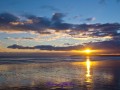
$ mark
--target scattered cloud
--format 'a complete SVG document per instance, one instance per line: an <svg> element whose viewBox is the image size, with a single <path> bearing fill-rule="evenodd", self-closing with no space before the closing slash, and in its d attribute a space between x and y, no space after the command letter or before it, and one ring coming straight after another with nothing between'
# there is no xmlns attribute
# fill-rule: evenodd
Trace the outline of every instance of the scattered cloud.
<svg viewBox="0 0 120 90"><path fill-rule="evenodd" d="M97 19L95 17L92 17L88 18L85 20L90 22L91 21L95 21Z"/></svg>
<svg viewBox="0 0 120 90"><path fill-rule="evenodd" d="M11 33L18 32L16 33L27 32L34 32L35 34L44 35L50 35L54 34L59 35L63 35L58 37L63 37L65 35L70 36L74 38L83 38L87 37L90 38L90 37L94 38L105 37L116 38L120 38L120 33L117 31L120 30L120 24L118 23L107 23L103 24L99 23L93 24L77 24L65 23L63 19L66 15L62 13L54 13L51 18L41 17L33 15L27 15L21 16L25 18L24 20L21 20L19 17L9 13L1 13L0 16L0 32L6 32ZM91 21L95 20L95 18L94 17L86 19L86 20Z"/></svg>

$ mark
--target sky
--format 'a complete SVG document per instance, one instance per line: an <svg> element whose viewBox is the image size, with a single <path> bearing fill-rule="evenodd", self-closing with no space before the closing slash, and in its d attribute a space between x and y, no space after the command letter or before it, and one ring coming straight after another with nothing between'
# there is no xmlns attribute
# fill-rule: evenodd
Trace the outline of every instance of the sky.
<svg viewBox="0 0 120 90"><path fill-rule="evenodd" d="M120 5L120 1L118 0L0 0L0 7L1 5L0 12L0 48L1 52L10 51L29 50L33 51L37 49L38 51L46 50L63 51L78 50L82 49L86 47L90 47L94 49L103 49L117 53L120 53L120 50L117 49L120 48L120 9L119 11Z"/></svg>

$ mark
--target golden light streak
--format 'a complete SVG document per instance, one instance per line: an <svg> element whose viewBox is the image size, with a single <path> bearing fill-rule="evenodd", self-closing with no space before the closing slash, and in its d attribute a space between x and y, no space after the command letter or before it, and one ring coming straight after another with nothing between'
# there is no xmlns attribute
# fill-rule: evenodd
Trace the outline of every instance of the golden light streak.
<svg viewBox="0 0 120 90"><path fill-rule="evenodd" d="M87 72L86 77L90 77L91 76L90 73L90 67L91 63L89 57L87 57L86 65L87 69Z"/></svg>
<svg viewBox="0 0 120 90"><path fill-rule="evenodd" d="M91 71L90 73L91 65L91 63L89 57L87 57L86 62L86 69L87 67L86 74L86 82L89 83L91 82L91 73L90 75Z"/></svg>

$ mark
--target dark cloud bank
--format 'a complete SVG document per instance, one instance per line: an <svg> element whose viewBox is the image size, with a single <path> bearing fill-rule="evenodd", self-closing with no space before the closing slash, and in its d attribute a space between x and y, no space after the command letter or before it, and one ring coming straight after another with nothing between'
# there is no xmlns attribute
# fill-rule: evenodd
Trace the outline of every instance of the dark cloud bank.
<svg viewBox="0 0 120 90"><path fill-rule="evenodd" d="M120 40L110 40L110 41L96 42L92 43L92 42L82 45L71 46L63 47L57 47L49 45L41 45L30 47L23 46L14 44L15 45L8 46L8 48L17 49L36 49L45 50L49 50L52 51L50 50L60 51L64 51L77 50L81 50L87 47L89 47L93 49L100 50L105 50L104 54L105 53L115 53L113 54L118 53L120 53Z"/></svg>
<svg viewBox="0 0 120 90"><path fill-rule="evenodd" d="M100 36L113 35L117 34L117 30L119 30L120 28L120 24L118 23L109 23L103 24L99 23L93 24L77 24L65 23L63 19L66 15L62 13L57 13L53 14L53 15L50 19L45 17L40 17L33 15L22 15L22 17L16 16L12 14L8 13L1 13L0 16L0 31L9 31L13 30L20 31L36 31L38 33L46 32L48 33L47 29L51 29L57 31L55 32L61 31L65 31L69 29L70 31L65 33L71 35L76 33L72 33L74 32L78 32L75 34L78 34L82 32L92 32L91 36L93 35ZM92 20L95 18L90 18L87 20ZM90 29L93 29L93 31L90 31ZM20 19L23 18L25 19Z"/></svg>
<svg viewBox="0 0 120 90"><path fill-rule="evenodd" d="M34 15L24 15L20 16L25 18L23 19L22 19L18 16L8 13L1 13L0 16L0 31L8 31L10 32L14 30L15 31L35 31L36 33L45 34L51 34L50 30L55 30L55 32L64 31L64 33L71 35L73 38L75 34L76 35L79 35L80 33L87 32L89 37L101 37L108 36L112 37L112 39L108 41L98 42L90 42L86 44L82 45L73 46L63 47L58 47L47 45L49 46L37 45L39 46L28 47L17 45L13 45L7 47L10 48L16 49L14 48L23 49L32 49L49 50L75 50L80 49L86 46L91 46L92 48L99 49L106 49L111 50L116 52L119 51L120 45L120 24L118 23L107 23L103 24L99 23L93 24L77 24L65 23L63 19L66 15L62 13L56 13L50 18L43 17L39 17ZM90 19L85 19L88 20L94 20L94 18L88 18ZM70 31L67 31L68 30Z"/></svg>
<svg viewBox="0 0 120 90"><path fill-rule="evenodd" d="M15 45L8 46L8 48L17 49L34 49L47 50L53 50L62 51L67 50L65 51L72 50L77 50L81 48L83 48L83 46L81 45L75 46L61 47L57 47L49 45L41 45L30 47L23 46L14 44Z"/></svg>

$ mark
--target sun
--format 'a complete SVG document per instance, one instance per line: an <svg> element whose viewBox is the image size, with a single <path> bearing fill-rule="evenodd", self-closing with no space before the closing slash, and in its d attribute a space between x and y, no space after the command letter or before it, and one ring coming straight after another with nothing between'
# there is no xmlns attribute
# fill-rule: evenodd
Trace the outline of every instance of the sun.
<svg viewBox="0 0 120 90"><path fill-rule="evenodd" d="M89 54L93 51L89 49L87 49L83 51L87 54Z"/></svg>

